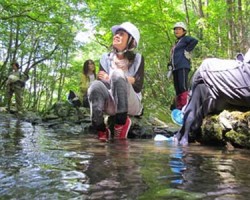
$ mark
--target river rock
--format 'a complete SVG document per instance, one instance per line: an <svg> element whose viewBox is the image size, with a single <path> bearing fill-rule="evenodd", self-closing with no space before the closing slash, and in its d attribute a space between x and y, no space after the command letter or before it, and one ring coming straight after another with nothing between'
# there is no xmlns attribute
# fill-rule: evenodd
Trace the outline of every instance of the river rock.
<svg viewBox="0 0 250 200"><path fill-rule="evenodd" d="M53 129L61 133L65 133L79 134L87 132L88 133L92 133L96 134L96 131L92 128L91 124L90 111L88 108L80 107L76 107L69 103L70 102L64 101L66 102L58 102L53 105L43 116L43 120L48 127ZM155 135L160 133L168 136L172 136L176 129L174 129L170 126L158 119L153 117L138 116L136 117L131 117L132 123L130 130L128 134L128 138L139 139L152 139ZM105 120L109 127L112 133L113 132L114 122L114 118L112 117L104 116Z"/></svg>
<svg viewBox="0 0 250 200"><path fill-rule="evenodd" d="M227 145L228 147L228 143L232 144L233 146L238 147L250 148L250 111L245 112L224 110L224 111L217 115L211 115L206 117L203 121L202 127L201 130L201 135L199 138L200 142L206 144L211 144L215 145L218 144Z"/></svg>

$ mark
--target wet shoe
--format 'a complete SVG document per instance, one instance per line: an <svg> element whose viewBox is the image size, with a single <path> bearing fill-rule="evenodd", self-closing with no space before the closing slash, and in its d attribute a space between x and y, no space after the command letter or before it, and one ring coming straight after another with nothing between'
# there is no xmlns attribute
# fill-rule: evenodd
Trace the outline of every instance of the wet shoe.
<svg viewBox="0 0 250 200"><path fill-rule="evenodd" d="M109 140L110 138L110 134L111 136L110 131L107 127L105 131L98 131L98 139L101 141L105 142Z"/></svg>
<svg viewBox="0 0 250 200"><path fill-rule="evenodd" d="M114 138L117 139L126 139L131 125L131 120L128 116L126 122L124 125L115 125L114 128Z"/></svg>

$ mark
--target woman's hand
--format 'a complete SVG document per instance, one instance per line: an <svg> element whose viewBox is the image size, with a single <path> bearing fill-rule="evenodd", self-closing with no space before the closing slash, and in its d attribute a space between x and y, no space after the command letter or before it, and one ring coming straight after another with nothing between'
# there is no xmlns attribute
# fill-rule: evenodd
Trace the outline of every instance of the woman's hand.
<svg viewBox="0 0 250 200"><path fill-rule="evenodd" d="M97 78L104 81L109 81L109 76L106 72L102 71L99 71L97 75Z"/></svg>
<svg viewBox="0 0 250 200"><path fill-rule="evenodd" d="M135 78L130 76L128 76L127 79L129 83L133 85L135 82Z"/></svg>
<svg viewBox="0 0 250 200"><path fill-rule="evenodd" d="M106 72L102 71L99 71L97 75L97 78L104 81L109 81L109 76ZM130 76L128 77L127 78L128 82L133 85L135 82L135 78L131 76Z"/></svg>

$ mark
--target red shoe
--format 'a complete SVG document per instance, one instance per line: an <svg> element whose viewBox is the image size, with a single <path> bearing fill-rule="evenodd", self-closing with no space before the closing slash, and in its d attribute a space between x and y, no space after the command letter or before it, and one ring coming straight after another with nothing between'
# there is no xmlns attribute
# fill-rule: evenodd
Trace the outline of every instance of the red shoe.
<svg viewBox="0 0 250 200"><path fill-rule="evenodd" d="M105 131L98 131L98 139L101 141L105 142L109 140L110 138L110 134L111 136L110 131L107 127Z"/></svg>
<svg viewBox="0 0 250 200"><path fill-rule="evenodd" d="M117 139L126 139L131 125L131 119L128 117L127 116L126 123L123 125L115 125L114 128L114 138Z"/></svg>

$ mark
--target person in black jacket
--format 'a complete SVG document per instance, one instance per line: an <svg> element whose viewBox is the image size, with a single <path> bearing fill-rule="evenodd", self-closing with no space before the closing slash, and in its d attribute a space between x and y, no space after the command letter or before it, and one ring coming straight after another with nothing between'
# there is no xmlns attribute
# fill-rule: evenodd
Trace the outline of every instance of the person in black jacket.
<svg viewBox="0 0 250 200"><path fill-rule="evenodd" d="M184 105L186 105L187 101L188 93L188 75L190 71L191 65L190 61L191 57L191 53L193 49L194 49L198 42L198 40L190 36L186 36L187 30L186 25L182 22L177 22L174 26L174 33L177 39L176 43L175 44L171 49L169 67L173 73L173 77L174 85L176 96L176 108L181 110Z"/></svg>

